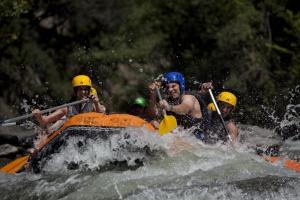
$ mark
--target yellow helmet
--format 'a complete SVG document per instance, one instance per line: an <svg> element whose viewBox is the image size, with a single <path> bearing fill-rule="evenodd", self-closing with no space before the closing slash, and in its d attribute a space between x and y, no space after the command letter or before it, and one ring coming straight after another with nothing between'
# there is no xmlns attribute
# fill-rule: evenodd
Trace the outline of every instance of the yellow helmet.
<svg viewBox="0 0 300 200"><path fill-rule="evenodd" d="M212 111L216 111L216 109L213 103L212 102L208 104L208 107L207 105L208 110Z"/></svg>
<svg viewBox="0 0 300 200"><path fill-rule="evenodd" d="M74 77L72 81L72 86L74 87L83 86L87 86L91 87L92 85L91 79L88 76L84 75L78 75Z"/></svg>
<svg viewBox="0 0 300 200"><path fill-rule="evenodd" d="M237 103L237 98L233 93L229 92L222 92L218 95L217 100L220 101L221 101L229 104L235 107Z"/></svg>
<svg viewBox="0 0 300 200"><path fill-rule="evenodd" d="M95 88L93 87L91 87L91 90L90 94L97 95L97 92Z"/></svg>

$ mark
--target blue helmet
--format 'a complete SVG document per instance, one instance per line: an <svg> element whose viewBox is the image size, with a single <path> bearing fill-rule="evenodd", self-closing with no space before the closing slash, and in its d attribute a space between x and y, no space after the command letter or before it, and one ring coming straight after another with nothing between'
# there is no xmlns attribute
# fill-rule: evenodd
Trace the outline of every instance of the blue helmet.
<svg viewBox="0 0 300 200"><path fill-rule="evenodd" d="M185 91L185 82L184 78L182 74L178 72L169 72L165 74L164 75L164 82L167 83L175 82L179 84L181 94L182 93L186 92Z"/></svg>

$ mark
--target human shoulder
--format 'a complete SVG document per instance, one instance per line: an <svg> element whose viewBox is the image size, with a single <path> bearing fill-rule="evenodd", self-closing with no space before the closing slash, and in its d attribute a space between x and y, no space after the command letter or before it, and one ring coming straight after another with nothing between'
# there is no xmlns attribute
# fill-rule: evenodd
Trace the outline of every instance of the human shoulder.
<svg viewBox="0 0 300 200"><path fill-rule="evenodd" d="M192 99L196 98L195 95L189 94L184 94L183 96L182 94L182 99Z"/></svg>
<svg viewBox="0 0 300 200"><path fill-rule="evenodd" d="M194 105L195 101L198 101L196 97L194 95L188 94L184 94L182 97L182 103L187 104L189 104Z"/></svg>
<svg viewBox="0 0 300 200"><path fill-rule="evenodd" d="M182 101L193 101L193 103L196 99L198 102L198 100L195 95L191 94L186 94L182 95Z"/></svg>

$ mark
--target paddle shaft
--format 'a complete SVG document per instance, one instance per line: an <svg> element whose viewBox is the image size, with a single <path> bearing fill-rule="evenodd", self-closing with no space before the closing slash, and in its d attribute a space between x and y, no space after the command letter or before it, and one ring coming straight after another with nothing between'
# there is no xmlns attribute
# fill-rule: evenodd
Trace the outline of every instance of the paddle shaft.
<svg viewBox="0 0 300 200"><path fill-rule="evenodd" d="M223 118L218 106L216 102L213 94L211 90L212 89L209 89L209 93L214 105L219 116L223 126L225 130L227 135L228 135L230 141L232 142L232 139L227 129Z"/></svg>
<svg viewBox="0 0 300 200"><path fill-rule="evenodd" d="M70 106L82 103L89 101L91 100L89 99L82 99L84 100L80 100L65 104L51 108L47 109L41 111L42 114L46 113L51 112L58 109ZM14 122L25 119L32 117L33 117L33 113L29 113L31 114L28 114L21 116L5 120L1 122L1 126L8 126L13 124Z"/></svg>
<svg viewBox="0 0 300 200"><path fill-rule="evenodd" d="M156 91L160 101L162 101L162 98L159 88L156 87ZM165 109L161 109L163 110L163 115L166 116L167 115Z"/></svg>
<svg viewBox="0 0 300 200"><path fill-rule="evenodd" d="M15 160L5 165L4 167L0 168L0 171L12 174L19 172L24 166L28 163L29 155L28 155L18 158Z"/></svg>

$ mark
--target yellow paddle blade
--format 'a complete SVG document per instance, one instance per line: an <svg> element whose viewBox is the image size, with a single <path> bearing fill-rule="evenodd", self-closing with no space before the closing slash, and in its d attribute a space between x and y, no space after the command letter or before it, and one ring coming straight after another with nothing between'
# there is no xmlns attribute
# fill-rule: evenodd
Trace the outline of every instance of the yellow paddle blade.
<svg viewBox="0 0 300 200"><path fill-rule="evenodd" d="M0 171L8 173L13 173L11 174L19 172L25 165L28 161L29 157L29 155L25 156L24 156L17 159L9 163L0 169Z"/></svg>
<svg viewBox="0 0 300 200"><path fill-rule="evenodd" d="M163 120L160 122L159 129L159 134L162 135L163 135L173 130L177 127L177 122L175 117L171 115L165 115Z"/></svg>

